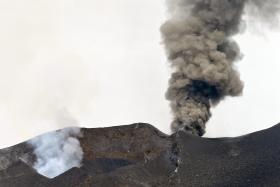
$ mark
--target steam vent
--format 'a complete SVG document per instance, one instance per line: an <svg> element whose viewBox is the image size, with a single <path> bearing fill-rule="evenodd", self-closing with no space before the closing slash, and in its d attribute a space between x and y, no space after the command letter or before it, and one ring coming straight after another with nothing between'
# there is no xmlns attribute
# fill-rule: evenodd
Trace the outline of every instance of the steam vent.
<svg viewBox="0 0 280 187"><path fill-rule="evenodd" d="M80 186L109 187L162 187L211 186L215 187L224 186L280 186L280 153L280 124L266 130L235 138L202 138L183 131L179 131L171 136L167 136L149 124L138 123L130 125L106 128L86 129L81 129L83 136L79 137L80 144L84 154L81 167L75 167L53 178L48 178L38 173L32 166L37 159L32 146L26 142L4 149L0 150L0 186L3 187L48 187L72 187Z"/></svg>

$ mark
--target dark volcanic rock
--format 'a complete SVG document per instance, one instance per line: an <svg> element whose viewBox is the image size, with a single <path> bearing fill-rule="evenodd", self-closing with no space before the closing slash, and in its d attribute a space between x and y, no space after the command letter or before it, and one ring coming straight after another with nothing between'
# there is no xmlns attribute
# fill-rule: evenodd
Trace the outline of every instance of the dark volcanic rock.
<svg viewBox="0 0 280 187"><path fill-rule="evenodd" d="M49 180L43 176L42 176L36 172L33 168L29 167L28 165L21 161L16 161L16 162L10 165L7 169L0 171L0 186L2 187L27 186L41 186L41 184L43 184Z"/></svg>
<svg viewBox="0 0 280 187"><path fill-rule="evenodd" d="M32 153L32 147L25 143L20 144L6 149L0 150L0 186L19 186L23 187L42 186L55 186L59 187L66 186L123 187L158 187L213 186L280 186L280 180L278 176L280 175L280 135L280 124L274 127L266 130L235 138L217 138L213 139L197 137L186 133L182 131L170 136L165 135L150 125L146 124L132 124L134 125L105 128L93 129L82 129L83 137L79 139L84 152L84 158L82 168L73 168L57 177L50 179L44 177L39 174L30 166L35 159Z"/></svg>

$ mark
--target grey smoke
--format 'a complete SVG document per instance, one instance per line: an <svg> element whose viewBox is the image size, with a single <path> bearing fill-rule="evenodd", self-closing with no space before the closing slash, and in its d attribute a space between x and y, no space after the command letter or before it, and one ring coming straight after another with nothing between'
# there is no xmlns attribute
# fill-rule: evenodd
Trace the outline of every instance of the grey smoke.
<svg viewBox="0 0 280 187"><path fill-rule="evenodd" d="M232 37L240 31L244 25L242 19L246 7L249 13L257 14L256 19L265 22L274 20L279 9L279 4L278 0L269 0L265 1L261 0L168 0L168 6L170 13L170 18L162 25L161 30L169 60L174 70L169 82L169 87L166 96L170 103L174 118L171 127L174 132L183 129L201 137L205 132L205 125L211 116L210 107L216 105L227 96L237 96L241 94L243 89L243 84L235 67L234 62L240 59L241 55L238 45Z"/></svg>

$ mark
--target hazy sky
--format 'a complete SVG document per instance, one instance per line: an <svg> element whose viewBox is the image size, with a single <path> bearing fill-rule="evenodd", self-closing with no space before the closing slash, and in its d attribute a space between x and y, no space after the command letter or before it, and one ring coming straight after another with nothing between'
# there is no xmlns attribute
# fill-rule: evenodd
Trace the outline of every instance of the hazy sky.
<svg viewBox="0 0 280 187"><path fill-rule="evenodd" d="M169 125L171 121L171 116L168 104L164 97L170 70L161 41L159 26L164 22L166 14L163 0L109 0L105 1L95 0L0 0L0 121L1 125L0 140L0 147L8 146L25 140L47 131L78 124L82 127L96 127L128 124L136 122L145 122L153 124L165 133L169 133ZM244 57L237 67L245 84L243 96L238 98L229 98L216 107L213 111L213 116L208 124L206 137L235 136L266 128L280 122L280 88L277 83L280 78L280 55L279 51L280 35L280 30L264 30L263 25L248 24L246 32L236 37L241 47Z"/></svg>

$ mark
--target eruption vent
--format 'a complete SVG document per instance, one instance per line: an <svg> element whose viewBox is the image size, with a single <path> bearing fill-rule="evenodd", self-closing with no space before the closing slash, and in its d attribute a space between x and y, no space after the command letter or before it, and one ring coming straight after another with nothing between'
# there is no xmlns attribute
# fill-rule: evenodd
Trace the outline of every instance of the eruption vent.
<svg viewBox="0 0 280 187"><path fill-rule="evenodd" d="M205 132L205 125L211 116L210 107L217 104L227 96L237 96L241 94L243 89L243 84L234 66L234 62L240 59L240 51L238 45L231 37L238 33L241 26L242 16L246 5L249 11L258 12L258 15L264 15L268 18L273 18L278 10L279 4L277 0L270 0L266 1L258 0L168 0L168 6L172 17L162 25L161 30L169 60L174 68L169 84L169 88L166 95L167 98L170 102L174 118L172 125L172 130L175 131L182 129L186 130L196 135L202 136ZM262 16L261 20L265 20Z"/></svg>

